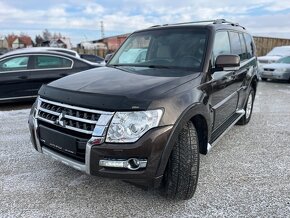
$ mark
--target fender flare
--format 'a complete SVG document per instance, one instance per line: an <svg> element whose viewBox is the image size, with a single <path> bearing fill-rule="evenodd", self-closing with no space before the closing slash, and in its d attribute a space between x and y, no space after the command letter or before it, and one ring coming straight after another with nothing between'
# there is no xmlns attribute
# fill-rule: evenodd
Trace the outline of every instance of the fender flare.
<svg viewBox="0 0 290 218"><path fill-rule="evenodd" d="M195 103L186 109L180 116L175 123L173 127L164 149L161 155L158 167L156 173L156 177L159 177L163 175L165 171L171 152L173 148L178 137L179 133L184 125L192 118L197 115L202 115L206 120L208 128L208 137L210 137L211 128L210 121L210 110L208 105L205 105L201 103Z"/></svg>

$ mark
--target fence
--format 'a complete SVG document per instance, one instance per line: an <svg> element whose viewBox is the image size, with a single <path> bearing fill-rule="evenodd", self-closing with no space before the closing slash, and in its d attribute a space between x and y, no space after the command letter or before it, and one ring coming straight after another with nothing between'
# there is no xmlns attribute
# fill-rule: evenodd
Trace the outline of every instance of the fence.
<svg viewBox="0 0 290 218"><path fill-rule="evenodd" d="M275 47L278 46L282 46L289 45L290 47L290 39L273 38L269 37L254 37L254 39L256 46L257 56L263 56L265 55L271 50Z"/></svg>
<svg viewBox="0 0 290 218"><path fill-rule="evenodd" d="M75 50L80 54L91 54L96 55L100 57L103 57L104 58L107 53L107 50L103 49L91 49L87 50L87 49L76 48Z"/></svg>

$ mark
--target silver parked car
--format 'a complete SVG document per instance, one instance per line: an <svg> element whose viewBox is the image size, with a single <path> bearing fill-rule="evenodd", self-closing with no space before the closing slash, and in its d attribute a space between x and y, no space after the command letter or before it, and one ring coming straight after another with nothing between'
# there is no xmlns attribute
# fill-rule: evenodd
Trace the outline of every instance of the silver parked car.
<svg viewBox="0 0 290 218"><path fill-rule="evenodd" d="M270 52L265 55L267 56L261 56L257 58L258 60L258 71L260 75L262 71L265 64L268 64L275 63L280 59L287 56L290 56L290 46L277 46L279 47L274 47Z"/></svg>
<svg viewBox="0 0 290 218"><path fill-rule="evenodd" d="M272 79L285 80L289 81L290 83L290 56L289 56L279 59L276 63L268 64L264 65L262 71L260 75L262 80Z"/></svg>

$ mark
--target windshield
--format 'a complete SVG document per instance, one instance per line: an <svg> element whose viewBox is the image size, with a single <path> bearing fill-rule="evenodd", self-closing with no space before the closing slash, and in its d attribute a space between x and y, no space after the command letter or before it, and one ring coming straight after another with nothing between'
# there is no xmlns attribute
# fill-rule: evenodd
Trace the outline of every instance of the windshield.
<svg viewBox="0 0 290 218"><path fill-rule="evenodd" d="M206 30L182 28L170 28L166 29L159 29L135 33L129 37L110 61L107 66L128 66L141 67L164 68L177 68L188 69L196 71L200 71L202 66L206 47L207 35Z"/></svg>
<svg viewBox="0 0 290 218"><path fill-rule="evenodd" d="M276 47L270 51L267 55L268 56L282 56L280 57L290 55L290 48L288 47Z"/></svg>
<svg viewBox="0 0 290 218"><path fill-rule="evenodd" d="M285 57L278 60L277 63L281 63L290 64L290 56L286 57Z"/></svg>

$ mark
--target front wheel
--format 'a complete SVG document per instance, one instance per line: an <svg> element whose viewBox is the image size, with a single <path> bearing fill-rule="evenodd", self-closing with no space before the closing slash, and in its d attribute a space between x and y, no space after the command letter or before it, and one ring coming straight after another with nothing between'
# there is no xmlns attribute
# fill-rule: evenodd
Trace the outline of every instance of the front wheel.
<svg viewBox="0 0 290 218"><path fill-rule="evenodd" d="M250 92L248 96L246 104L244 108L245 112L245 113L237 123L239 125L245 125L250 121L252 114L254 100L255 96L255 92L253 88L251 86Z"/></svg>
<svg viewBox="0 0 290 218"><path fill-rule="evenodd" d="M186 200L192 198L197 186L198 177L199 169L199 144L196 130L192 122L190 120L182 129L179 134L178 139L173 149L168 162L164 177L163 190L166 197L172 199L177 199Z"/></svg>

